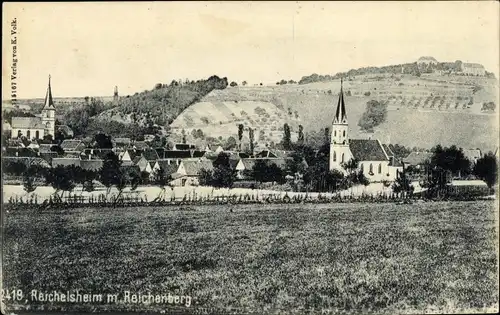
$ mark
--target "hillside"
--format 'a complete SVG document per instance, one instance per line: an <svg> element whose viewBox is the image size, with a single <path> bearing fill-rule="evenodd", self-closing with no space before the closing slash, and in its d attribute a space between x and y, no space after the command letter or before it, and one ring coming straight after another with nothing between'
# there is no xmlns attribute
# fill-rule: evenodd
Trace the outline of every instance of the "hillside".
<svg viewBox="0 0 500 315"><path fill-rule="evenodd" d="M250 127L255 130L255 142L263 144L274 142L277 143L281 141L283 137L283 127L286 122L291 128L291 137L292 141L296 141L297 137L298 126L301 122L300 117L291 112L287 112L279 108L270 102L254 101L215 101L211 102L205 101L194 104L182 112L170 126L172 134L181 135L183 129L187 134L191 134L193 130L202 130L203 134L215 138L226 138L231 136L238 140L238 124L244 124L244 139L248 139L248 131ZM214 91L215 95L222 91Z"/></svg>
<svg viewBox="0 0 500 315"><path fill-rule="evenodd" d="M99 114L95 119L99 121L116 121L122 123L142 123L149 121L156 124L163 125L170 124L183 110L199 100L214 89L223 89L227 87L227 78L220 78L216 76L212 76L206 80L191 81L181 82L173 81L169 84L158 83L152 90L147 90L130 96L122 97L115 103L115 107Z"/></svg>
<svg viewBox="0 0 500 315"><path fill-rule="evenodd" d="M405 145L429 148L438 143L445 145L455 144L467 148L480 148L484 150L493 150L498 142L498 117L496 113L480 111L484 103L493 102L498 106L498 83L496 79L480 77L446 76L428 75L424 74L420 77L409 75L392 75L358 76L344 82L344 88L351 135L356 138L374 136L381 140ZM316 131L321 128L330 127L332 121L340 85L340 80L297 85L228 88L224 90L214 91L202 99L207 102L235 101L258 101L269 102L286 111L297 111L304 125L305 132ZM375 133L371 135L361 132L357 124L366 107L366 103L372 99L388 103L387 121L375 128Z"/></svg>

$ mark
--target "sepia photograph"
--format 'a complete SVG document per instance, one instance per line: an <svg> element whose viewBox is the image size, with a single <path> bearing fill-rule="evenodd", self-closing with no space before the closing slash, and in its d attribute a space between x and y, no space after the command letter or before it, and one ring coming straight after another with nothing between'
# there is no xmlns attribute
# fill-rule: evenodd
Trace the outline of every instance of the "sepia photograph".
<svg viewBox="0 0 500 315"><path fill-rule="evenodd" d="M498 1L293 1L276 2L240 1L146 2L5 2L2 6L2 98L0 308L2 314L241 314L460 314L499 313L499 138L500 6Z"/></svg>

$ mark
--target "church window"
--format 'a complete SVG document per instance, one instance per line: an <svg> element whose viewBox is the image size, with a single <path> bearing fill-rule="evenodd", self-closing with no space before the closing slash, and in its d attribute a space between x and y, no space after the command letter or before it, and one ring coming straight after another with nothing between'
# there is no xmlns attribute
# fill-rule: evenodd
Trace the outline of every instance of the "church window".
<svg viewBox="0 0 500 315"><path fill-rule="evenodd" d="M21 130L18 130L17 138L18 137L19 139L22 135L22 134Z"/></svg>
<svg viewBox="0 0 500 315"><path fill-rule="evenodd" d="M30 140L30 136L31 134L30 130L27 130L27 136L28 140Z"/></svg>
<svg viewBox="0 0 500 315"><path fill-rule="evenodd" d="M50 129L50 122L47 122L45 126L46 126L47 129Z"/></svg>
<svg viewBox="0 0 500 315"><path fill-rule="evenodd" d="M337 136L336 129L334 132L334 137L336 137Z"/></svg>
<svg viewBox="0 0 500 315"><path fill-rule="evenodd" d="M382 167L381 162L378 167L378 172L380 175L382 171Z"/></svg>
<svg viewBox="0 0 500 315"><path fill-rule="evenodd" d="M35 133L35 137L36 139L40 139L39 131L37 130Z"/></svg>
<svg viewBox="0 0 500 315"><path fill-rule="evenodd" d="M364 171L364 166L361 162L360 165L360 169L362 174Z"/></svg>
<svg viewBox="0 0 500 315"><path fill-rule="evenodd" d="M336 161L336 151L333 151L333 161Z"/></svg>
<svg viewBox="0 0 500 315"><path fill-rule="evenodd" d="M369 168L369 173L372 174L373 174L373 166L371 162Z"/></svg>
<svg viewBox="0 0 500 315"><path fill-rule="evenodd" d="M344 153L342 153L341 160L342 164L344 161Z"/></svg>
<svg viewBox="0 0 500 315"><path fill-rule="evenodd" d="M346 135L346 131L344 129L343 133L343 137L347 136Z"/></svg>

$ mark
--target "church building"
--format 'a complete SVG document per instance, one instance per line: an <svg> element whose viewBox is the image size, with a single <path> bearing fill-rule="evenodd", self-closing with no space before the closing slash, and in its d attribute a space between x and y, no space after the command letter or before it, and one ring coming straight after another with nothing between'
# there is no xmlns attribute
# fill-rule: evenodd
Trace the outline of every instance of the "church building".
<svg viewBox="0 0 500 315"><path fill-rule="evenodd" d="M43 108L41 114L36 117L12 117L11 132L11 138L19 138L24 136L30 140L35 139L43 139L47 135L51 135L54 139L55 133L55 111L56 111L53 100L51 89L50 77L49 75L49 80Z"/></svg>
<svg viewBox="0 0 500 315"><path fill-rule="evenodd" d="M341 87L336 111L331 130L331 131L329 170L337 170L345 174L344 164L353 159L358 160L358 169L372 182L380 182L384 180L393 181L402 170L402 166L394 162L394 157L390 157L379 140L365 139L349 139L349 127L341 80Z"/></svg>

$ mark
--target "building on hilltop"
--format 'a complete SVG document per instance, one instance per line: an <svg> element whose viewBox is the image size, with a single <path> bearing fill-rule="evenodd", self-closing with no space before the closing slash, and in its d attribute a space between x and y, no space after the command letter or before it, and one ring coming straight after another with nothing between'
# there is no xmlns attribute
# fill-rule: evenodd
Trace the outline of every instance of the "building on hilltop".
<svg viewBox="0 0 500 315"><path fill-rule="evenodd" d="M43 108L41 114L37 117L12 117L11 132L11 138L20 138L24 136L28 139L43 139L46 135L51 135L53 139L55 135L55 114L56 110L54 104L51 89L50 74L49 76L49 80Z"/></svg>
<svg viewBox="0 0 500 315"><path fill-rule="evenodd" d="M417 65L420 66L425 64L426 65L430 65L430 64L434 65L438 64L438 62L434 57L430 56L421 56L417 61Z"/></svg>
<svg viewBox="0 0 500 315"><path fill-rule="evenodd" d="M463 74L467 75L480 76L484 76L486 72L486 71L483 65L476 63L462 63L461 65L461 69L463 73Z"/></svg>
<svg viewBox="0 0 500 315"><path fill-rule="evenodd" d="M391 160L380 141L376 139L350 139L348 121L341 79L341 89L339 95L338 103L331 130L330 152L329 165L329 170L337 170L345 174L344 165L352 159L358 160L358 170L361 170L366 177L372 182L377 182L385 180L394 181L402 169L402 165Z"/></svg>

